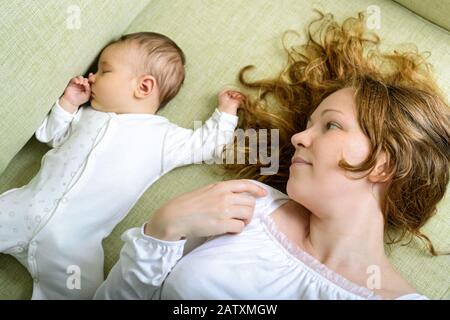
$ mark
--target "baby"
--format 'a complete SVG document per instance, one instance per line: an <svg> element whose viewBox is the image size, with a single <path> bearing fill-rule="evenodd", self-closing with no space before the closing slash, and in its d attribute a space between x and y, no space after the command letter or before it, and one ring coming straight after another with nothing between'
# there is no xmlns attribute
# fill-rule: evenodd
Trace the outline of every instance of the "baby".
<svg viewBox="0 0 450 320"><path fill-rule="evenodd" d="M82 76L71 79L63 94L36 132L36 139L53 147L43 158L40 170L27 186L10 190L0 196L0 252L13 255L28 269L34 280L32 299L90 299L104 279L102 241L125 216L149 186L173 168L195 162L193 158L208 160L221 156L224 145L231 142L238 119L236 112L244 98L240 93L224 90L219 95L219 105L210 119L200 128L194 131L176 126L163 117L155 114L157 110L168 103L178 92L183 82L185 58L181 50L171 39L156 33L143 32L124 36L106 47L100 55L97 72L89 75L88 80ZM90 100L90 107L79 107Z"/></svg>

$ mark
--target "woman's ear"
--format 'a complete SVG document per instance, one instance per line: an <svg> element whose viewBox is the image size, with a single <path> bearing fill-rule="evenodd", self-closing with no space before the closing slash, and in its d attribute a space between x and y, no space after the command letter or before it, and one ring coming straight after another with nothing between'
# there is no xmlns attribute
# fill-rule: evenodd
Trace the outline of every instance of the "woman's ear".
<svg viewBox="0 0 450 320"><path fill-rule="evenodd" d="M135 96L138 98L146 98L153 94L155 94L157 89L157 84L156 80L153 76L149 75L144 75L139 78L137 82L137 85L135 89Z"/></svg>
<svg viewBox="0 0 450 320"><path fill-rule="evenodd" d="M370 182L377 183L382 183L388 181L392 177L391 168L389 162L389 160L385 152L382 152L377 161L372 171L369 175L368 177Z"/></svg>

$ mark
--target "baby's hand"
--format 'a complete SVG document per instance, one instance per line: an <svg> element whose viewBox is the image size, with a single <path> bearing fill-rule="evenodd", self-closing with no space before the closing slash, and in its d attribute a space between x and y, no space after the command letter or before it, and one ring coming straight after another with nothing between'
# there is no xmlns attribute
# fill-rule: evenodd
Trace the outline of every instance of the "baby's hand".
<svg viewBox="0 0 450 320"><path fill-rule="evenodd" d="M237 111L240 106L245 100L246 99L244 95L240 92L227 89L225 89L220 92L218 97L219 103L219 109L221 112L225 112L234 115L238 114L237 113Z"/></svg>
<svg viewBox="0 0 450 320"><path fill-rule="evenodd" d="M89 85L88 79L81 76L78 76L71 79L65 90L63 95L60 100L60 105L67 111L72 113L78 110L79 106L83 104L88 101L89 101L91 93L90 83Z"/></svg>

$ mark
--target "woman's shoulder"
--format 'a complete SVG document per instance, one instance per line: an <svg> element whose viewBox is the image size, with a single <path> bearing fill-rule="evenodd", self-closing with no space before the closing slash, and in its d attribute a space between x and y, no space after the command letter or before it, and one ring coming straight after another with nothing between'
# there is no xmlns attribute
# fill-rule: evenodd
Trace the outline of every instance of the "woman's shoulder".
<svg viewBox="0 0 450 320"><path fill-rule="evenodd" d="M263 188L267 191L267 195L256 199L255 208L254 213L255 217L262 217L269 214L278 208L289 200L288 195L266 184L256 180L247 180Z"/></svg>

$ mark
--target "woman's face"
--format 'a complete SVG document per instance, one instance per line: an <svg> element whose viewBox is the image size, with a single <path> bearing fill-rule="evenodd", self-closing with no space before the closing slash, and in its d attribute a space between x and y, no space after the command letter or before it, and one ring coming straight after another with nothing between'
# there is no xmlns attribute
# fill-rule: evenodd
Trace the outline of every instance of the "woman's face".
<svg viewBox="0 0 450 320"><path fill-rule="evenodd" d="M287 186L287 192L290 198L301 204L313 212L326 210L326 203L336 203L355 196L366 190L369 182L365 179L354 180L350 177L358 177L338 167L339 160L345 159L349 164L354 165L360 164L368 156L370 149L370 141L363 133L357 122L356 106L354 100L354 88L345 88L335 92L322 101L309 119L306 130L294 135L291 140L296 150L290 170L290 174ZM311 164L299 163L295 161L299 156Z"/></svg>

